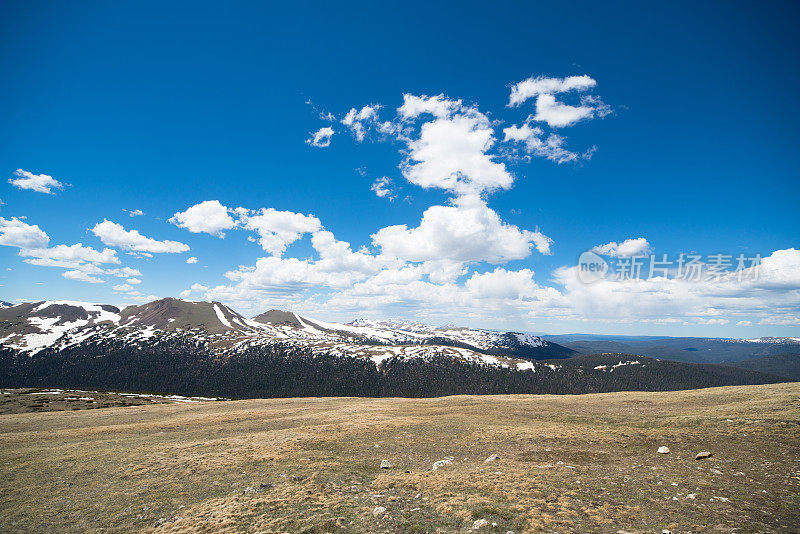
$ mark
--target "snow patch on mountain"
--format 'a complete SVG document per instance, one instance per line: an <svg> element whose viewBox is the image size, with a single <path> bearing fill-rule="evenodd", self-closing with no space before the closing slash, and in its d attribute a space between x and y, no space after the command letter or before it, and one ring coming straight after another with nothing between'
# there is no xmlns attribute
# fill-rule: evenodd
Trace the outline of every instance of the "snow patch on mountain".
<svg viewBox="0 0 800 534"><path fill-rule="evenodd" d="M218 304L214 303L213 308L220 322L225 326L229 328L233 328L233 327L226 317Z"/></svg>
<svg viewBox="0 0 800 534"><path fill-rule="evenodd" d="M623 366L634 365L642 365L641 361L635 360L631 360L629 361L619 361L619 363L610 366L608 365L599 365L592 368L595 370L600 370L605 371L612 372L616 369Z"/></svg>
<svg viewBox="0 0 800 534"><path fill-rule="evenodd" d="M378 367L391 358L431 358L450 357L471 363L535 371L535 365L524 359L536 358L540 351L563 348L528 334L453 327L436 327L413 322L360 320L345 324L321 321L281 310L271 310L252 319L245 318L221 303L197 302L166 298L119 311L116 307L73 301L50 301L21 305L10 313L4 310L0 316L0 344L34 355L45 348L59 350L83 343L97 344L112 341L138 346L151 346L174 341L188 341L213 352L229 355L254 347L278 344L336 356L354 356L369 359Z"/></svg>
<svg viewBox="0 0 800 534"><path fill-rule="evenodd" d="M33 309L33 313L42 312L53 306L68 306L83 309L86 313L92 317L95 322L110 321L116 324L120 319L120 315L107 309L109 306L104 307L100 305L78 301L60 300L53 300L51 301L44 301Z"/></svg>
<svg viewBox="0 0 800 534"><path fill-rule="evenodd" d="M800 337L763 337L761 338L734 340L735 341L750 343L775 344L786 343L800 343Z"/></svg>

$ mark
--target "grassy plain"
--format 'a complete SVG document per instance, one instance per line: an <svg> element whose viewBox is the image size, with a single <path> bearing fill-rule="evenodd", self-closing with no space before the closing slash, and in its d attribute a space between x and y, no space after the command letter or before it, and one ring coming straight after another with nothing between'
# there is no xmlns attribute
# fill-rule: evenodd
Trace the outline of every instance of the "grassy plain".
<svg viewBox="0 0 800 534"><path fill-rule="evenodd" d="M630 392L573 396L458 396L432 399L316 398L274 399L150 405L0 415L0 532L466 532L485 518L481 532L619 532L800 532L800 382L661 393ZM712 451L711 459L694 460L698 451ZM433 462L449 458L453 462L433 471ZM378 467L384 458L394 465L390 470ZM660 445L668 446L671 454L657 454ZM486 464L485 459L495 453L500 459Z"/></svg>

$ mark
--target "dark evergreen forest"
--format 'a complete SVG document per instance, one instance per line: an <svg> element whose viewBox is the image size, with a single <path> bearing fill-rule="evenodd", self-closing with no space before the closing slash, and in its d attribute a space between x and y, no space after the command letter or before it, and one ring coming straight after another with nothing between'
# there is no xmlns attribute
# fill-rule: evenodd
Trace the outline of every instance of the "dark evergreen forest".
<svg viewBox="0 0 800 534"><path fill-rule="evenodd" d="M534 370L518 370L465 362L442 356L431 359L389 359L378 368L370 359L314 354L307 350L281 345L259 347L229 354L212 353L201 346L185 341L163 342L153 346L137 346L111 341L100 344L81 344L58 351L44 350L32 356L7 348L0 349L0 387L47 387L239 398L311 396L375 396L429 397L458 394L498 394L521 393L572 394L630 390L663 391L729 385L772 383L787 380L773 375L720 365L663 361L631 355L583 355L567 359L552 360L555 370L537 361ZM637 359L642 364L621 366L609 371L593 367Z"/></svg>

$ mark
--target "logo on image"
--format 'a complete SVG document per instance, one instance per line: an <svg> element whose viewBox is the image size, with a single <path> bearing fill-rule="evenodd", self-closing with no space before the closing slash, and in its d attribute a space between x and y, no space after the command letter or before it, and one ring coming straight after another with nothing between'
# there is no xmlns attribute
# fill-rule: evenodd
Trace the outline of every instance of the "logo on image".
<svg viewBox="0 0 800 534"><path fill-rule="evenodd" d="M578 277L581 282L586 283L592 283L604 278L609 269L607 261L599 255L591 251L586 251L580 255L578 263Z"/></svg>

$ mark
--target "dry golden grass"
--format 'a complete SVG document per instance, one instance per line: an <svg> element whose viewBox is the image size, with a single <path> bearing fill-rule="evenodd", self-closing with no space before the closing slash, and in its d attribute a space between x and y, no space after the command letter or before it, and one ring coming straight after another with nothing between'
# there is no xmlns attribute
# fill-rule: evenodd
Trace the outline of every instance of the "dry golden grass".
<svg viewBox="0 0 800 534"><path fill-rule="evenodd" d="M462 396L431 399L278 399L141 406L84 411L0 415L0 532L467 532L476 519L487 519L486 532L660 532L664 528L677 532L786 532L800 529L800 383L663 393L621 393L575 396ZM452 465L433 471L432 462L452 456ZM701 450L713 451L713 458L695 462L694 455ZM395 464L389 471L378 468L382 458ZM669 456L655 453L660 444L671 447ZM499 454L498 462L483 463L490 454ZM374 516L377 505L387 509Z"/></svg>

